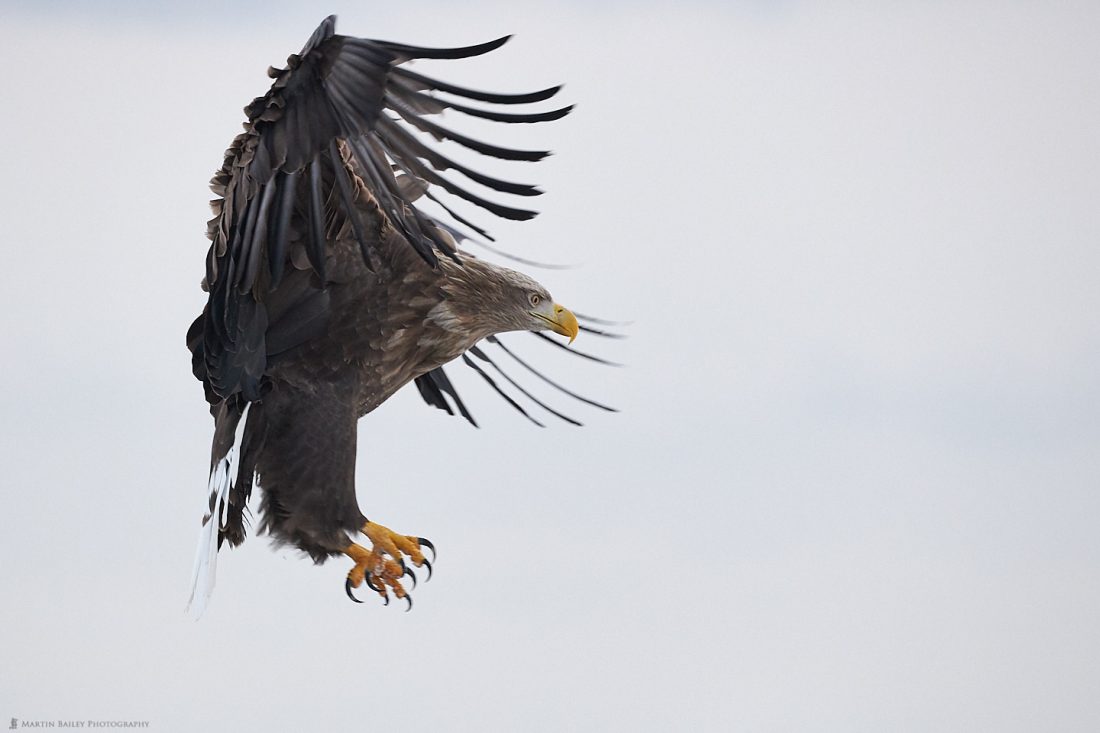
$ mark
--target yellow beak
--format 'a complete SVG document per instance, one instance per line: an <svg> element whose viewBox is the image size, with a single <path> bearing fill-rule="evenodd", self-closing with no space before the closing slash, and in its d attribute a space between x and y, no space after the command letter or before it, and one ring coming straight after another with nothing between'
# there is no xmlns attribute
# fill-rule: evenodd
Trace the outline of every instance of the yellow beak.
<svg viewBox="0 0 1100 733"><path fill-rule="evenodd" d="M547 317L539 313L534 313L546 322L550 330L561 335L568 336L570 344L574 341L579 332L579 325L577 319L573 313L559 304L554 304L552 309L554 314L552 318Z"/></svg>

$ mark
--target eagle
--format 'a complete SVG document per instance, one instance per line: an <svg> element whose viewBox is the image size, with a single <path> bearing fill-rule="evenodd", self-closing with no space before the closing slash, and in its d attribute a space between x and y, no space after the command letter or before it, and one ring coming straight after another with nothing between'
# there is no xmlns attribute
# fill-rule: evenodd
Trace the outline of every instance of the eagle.
<svg viewBox="0 0 1100 733"><path fill-rule="evenodd" d="M575 394L543 376L496 339L501 332L530 331L560 347L544 330L574 340L580 330L606 333L590 325L607 323L584 315L586 326L531 277L473 256L459 244L493 238L461 215L440 194L455 197L507 219L526 220L536 213L488 199L441 173L449 170L488 190L520 197L538 195L540 189L486 175L444 155L430 141L449 141L485 156L511 161L538 161L549 153L498 146L463 135L430 118L446 111L503 123L535 123L560 119L572 108L520 113L510 106L541 102L555 96L560 86L522 94L497 94L458 86L414 72L407 64L416 59L460 59L484 54L504 45L508 37L464 48L430 48L338 35L330 15L283 68L269 68L272 88L245 108L247 120L210 184L215 194L203 283L208 302L186 334L194 374L202 383L214 420L207 507L202 524L189 604L200 615L213 589L216 555L226 541L233 547L245 541L249 499L255 485L261 489L258 530L309 555L317 564L338 556L351 562L344 589L358 603L354 590L365 584L389 603L390 593L412 607L413 565L431 573L436 548L426 538L399 533L365 516L357 503L354 478L358 421L412 380L428 404L474 421L442 367L459 357L524 414L523 408L497 384L482 365L496 365L477 344L485 339L501 347L518 363L574 397L606 410L613 409ZM415 205L423 199L438 205L438 217Z"/></svg>

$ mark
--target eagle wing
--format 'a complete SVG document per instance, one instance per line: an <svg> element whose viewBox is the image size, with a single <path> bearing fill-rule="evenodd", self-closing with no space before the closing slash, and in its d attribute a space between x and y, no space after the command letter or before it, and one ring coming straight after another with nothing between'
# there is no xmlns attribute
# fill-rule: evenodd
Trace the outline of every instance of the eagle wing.
<svg viewBox="0 0 1100 733"><path fill-rule="evenodd" d="M419 194L437 203L455 222L485 236L484 230L459 215L436 195L441 191L508 219L530 219L536 212L490 201L439 173L447 168L490 190L521 196L541 194L537 188L488 176L450 159L422 142L413 130L453 142L487 156L508 160L538 161L549 152L510 149L478 141L449 129L427 118L448 109L475 117L508 123L529 123L559 119L572 107L537 113L516 113L465 105L450 96L499 106L538 102L554 96L560 86L525 94L488 93L449 84L409 70L401 65L413 59L459 59L487 53L503 45L508 37L469 47L436 49L336 35L334 15L322 21L301 52L289 57L286 69L268 69L275 82L269 91L246 107L248 122L225 154L224 164L210 184L218 197L207 233L211 241L206 263L207 309L189 334L196 374L204 382L212 405L239 393L248 402L257 399L269 357L308 338L326 308L328 234L346 227L357 241L367 267L384 239L380 231L368 229L356 198L360 180L392 228L432 266L439 255L454 257L453 240L436 221L412 204ZM285 282L294 249L304 250L310 287ZM429 378L435 391L447 388L446 377ZM413 186L394 172L410 175Z"/></svg>

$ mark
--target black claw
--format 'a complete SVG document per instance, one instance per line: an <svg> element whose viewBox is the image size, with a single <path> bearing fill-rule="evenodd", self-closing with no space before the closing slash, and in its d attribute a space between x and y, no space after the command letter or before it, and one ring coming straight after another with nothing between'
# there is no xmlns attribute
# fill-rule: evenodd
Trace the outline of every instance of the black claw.
<svg viewBox="0 0 1100 733"><path fill-rule="evenodd" d="M426 558L422 560L422 566L427 566L428 574L426 578L426 582L430 581L432 574L432 565Z"/></svg>
<svg viewBox="0 0 1100 733"><path fill-rule="evenodd" d="M353 586L352 585L350 578L346 580L345 587L346 592L348 597L353 601L357 603L364 603L360 599L356 598L352 591Z"/></svg>
<svg viewBox="0 0 1100 733"><path fill-rule="evenodd" d="M364 579L366 583L370 588L376 592L381 593L383 592L383 589L376 587L371 580L370 574L366 574Z"/></svg>
<svg viewBox="0 0 1100 733"><path fill-rule="evenodd" d="M412 588L415 589L417 585L417 577L414 572L410 569L406 568L404 574L412 578Z"/></svg>
<svg viewBox="0 0 1100 733"><path fill-rule="evenodd" d="M436 561L437 555L436 550L433 544L428 540L421 537L417 537L418 541L421 546L429 548L432 552L433 556L432 559Z"/></svg>
<svg viewBox="0 0 1100 733"><path fill-rule="evenodd" d="M411 611L413 602L412 601L411 595L407 594L405 596L405 600L407 601L408 605L406 611L407 612Z"/></svg>
<svg viewBox="0 0 1100 733"><path fill-rule="evenodd" d="M384 598L384 606L388 606L390 601L389 602L389 598L388 594L383 596Z"/></svg>

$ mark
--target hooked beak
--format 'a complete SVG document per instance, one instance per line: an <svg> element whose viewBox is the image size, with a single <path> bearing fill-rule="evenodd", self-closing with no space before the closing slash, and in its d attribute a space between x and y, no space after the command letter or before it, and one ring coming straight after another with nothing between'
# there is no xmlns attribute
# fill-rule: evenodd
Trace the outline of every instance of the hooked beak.
<svg viewBox="0 0 1100 733"><path fill-rule="evenodd" d="M552 307L552 316L532 310L531 314L543 320L549 329L563 336L568 336L570 345L579 334L579 325L576 317L572 312L560 305L555 303Z"/></svg>

